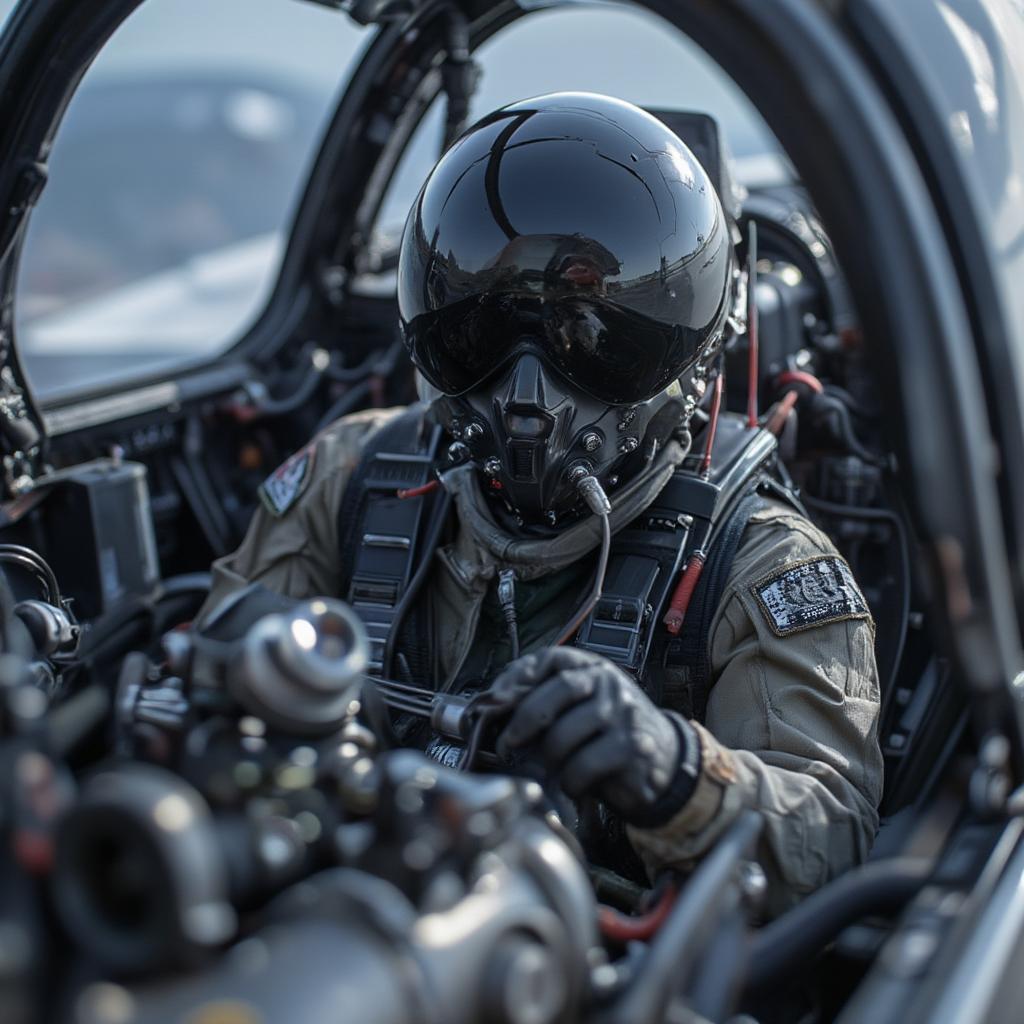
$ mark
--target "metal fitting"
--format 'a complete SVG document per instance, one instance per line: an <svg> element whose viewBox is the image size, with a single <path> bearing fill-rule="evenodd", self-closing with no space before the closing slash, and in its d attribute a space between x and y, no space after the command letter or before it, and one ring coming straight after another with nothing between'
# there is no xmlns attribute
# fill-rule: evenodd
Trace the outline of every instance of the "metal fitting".
<svg viewBox="0 0 1024 1024"><path fill-rule="evenodd" d="M80 633L79 628L64 610L46 602L34 600L28 600L17 603L14 612L28 628L39 654L49 656L55 653L73 651L77 646Z"/></svg>
<svg viewBox="0 0 1024 1024"><path fill-rule="evenodd" d="M584 463L578 463L569 470L569 479L574 484L592 512L596 515L603 516L608 515L611 510L611 505L600 483L594 475L591 467Z"/></svg>
<svg viewBox="0 0 1024 1024"><path fill-rule="evenodd" d="M227 681L230 692L246 711L263 719L272 726L297 735L327 734L345 724L351 702L357 695L368 661L369 647L364 625L347 606L333 599L318 599L298 605L289 613L273 613L259 620L247 633L240 655L229 667Z"/></svg>
<svg viewBox="0 0 1024 1024"><path fill-rule="evenodd" d="M581 438L581 444L585 451L589 453L595 452L602 446L603 442L601 435L594 431L589 431Z"/></svg>
<svg viewBox="0 0 1024 1024"><path fill-rule="evenodd" d="M569 468L567 476L570 483L577 485L585 478L593 475L593 469L588 462L577 462Z"/></svg>
<svg viewBox="0 0 1024 1024"><path fill-rule="evenodd" d="M632 407L623 411L617 425L617 429L621 432L626 430L635 418L637 413L637 407Z"/></svg>
<svg viewBox="0 0 1024 1024"><path fill-rule="evenodd" d="M460 463L466 460L470 455L470 451L466 445L460 441L456 441L449 446L447 452L450 461L454 463Z"/></svg>
<svg viewBox="0 0 1024 1024"><path fill-rule="evenodd" d="M759 864L753 861L747 861L740 867L739 884L744 897L752 908L759 908L767 891L768 884L765 873Z"/></svg>

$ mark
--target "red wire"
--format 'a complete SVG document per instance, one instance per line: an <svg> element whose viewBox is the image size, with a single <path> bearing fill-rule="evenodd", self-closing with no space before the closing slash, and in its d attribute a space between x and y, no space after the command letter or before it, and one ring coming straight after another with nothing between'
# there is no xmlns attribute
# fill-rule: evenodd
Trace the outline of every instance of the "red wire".
<svg viewBox="0 0 1024 1024"><path fill-rule="evenodd" d="M766 429L773 434L778 435L782 430L799 397L797 390L789 390L778 404L766 423Z"/></svg>
<svg viewBox="0 0 1024 1024"><path fill-rule="evenodd" d="M415 488L397 490L396 495L399 499L408 499L424 495L432 492L440 486L439 480L434 479L423 485Z"/></svg>
<svg viewBox="0 0 1024 1024"><path fill-rule="evenodd" d="M599 906L598 920L600 929L604 937L622 943L630 941L644 941L650 939L658 930L664 922L672 908L677 896L676 886L669 885L655 906L646 914L635 916L626 915L606 905Z"/></svg>
<svg viewBox="0 0 1024 1024"><path fill-rule="evenodd" d="M707 475L710 470L713 446L717 430L719 414L722 401L723 383L723 374L719 372L714 385L714 393L709 424L707 430L707 439L705 445L705 450L701 466L701 475Z"/></svg>
<svg viewBox="0 0 1024 1024"><path fill-rule="evenodd" d="M748 303L748 395L747 424L749 428L755 428L758 424L758 397L759 347L758 330L759 326L758 309L752 296Z"/></svg>
<svg viewBox="0 0 1024 1024"><path fill-rule="evenodd" d="M809 387L814 391L818 393L823 393L825 387L820 380L814 375L806 371L796 370L790 370L780 373L775 380L776 384L780 386L787 384L801 383Z"/></svg>
<svg viewBox="0 0 1024 1024"><path fill-rule="evenodd" d="M35 876L49 873L53 866L55 857L55 850L52 838L44 834L27 829L21 829L13 836L13 849L15 858L24 869Z"/></svg>

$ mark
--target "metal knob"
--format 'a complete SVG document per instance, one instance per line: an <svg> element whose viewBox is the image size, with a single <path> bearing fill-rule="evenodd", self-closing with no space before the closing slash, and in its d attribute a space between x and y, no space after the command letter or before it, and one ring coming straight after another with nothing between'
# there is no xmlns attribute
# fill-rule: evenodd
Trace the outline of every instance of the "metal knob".
<svg viewBox="0 0 1024 1024"><path fill-rule="evenodd" d="M296 607L290 614L271 614L258 621L244 638L242 655L229 671L228 684L236 700L251 713L284 730L299 734L327 733L343 724L350 704L357 693L368 662L368 643L362 621L345 605L338 600L320 599Z"/></svg>

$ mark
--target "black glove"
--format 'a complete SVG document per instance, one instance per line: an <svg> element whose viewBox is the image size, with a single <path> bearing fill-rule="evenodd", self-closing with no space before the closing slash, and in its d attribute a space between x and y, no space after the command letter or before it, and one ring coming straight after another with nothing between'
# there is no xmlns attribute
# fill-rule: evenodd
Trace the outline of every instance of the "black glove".
<svg viewBox="0 0 1024 1024"><path fill-rule="evenodd" d="M559 647L522 657L507 667L493 685L492 692L506 695L523 694L498 740L498 754L507 758L513 750L535 750L570 798L595 795L628 823L648 828L663 824L682 808L694 790L699 769L699 743L692 727L682 718L657 708L629 675L604 657L575 648Z"/></svg>

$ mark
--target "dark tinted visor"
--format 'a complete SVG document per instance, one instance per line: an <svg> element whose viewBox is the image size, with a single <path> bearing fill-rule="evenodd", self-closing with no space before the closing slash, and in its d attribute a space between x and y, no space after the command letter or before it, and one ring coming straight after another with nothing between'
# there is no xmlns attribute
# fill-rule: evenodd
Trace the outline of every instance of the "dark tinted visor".
<svg viewBox="0 0 1024 1024"><path fill-rule="evenodd" d="M471 297L434 312L422 314L404 326L406 343L414 363L430 383L446 394L457 395L477 387L521 350L534 349L581 390L608 404L631 404L652 398L694 365L714 334L677 325L670 326L609 302L574 298L541 300L538 296L506 293Z"/></svg>

